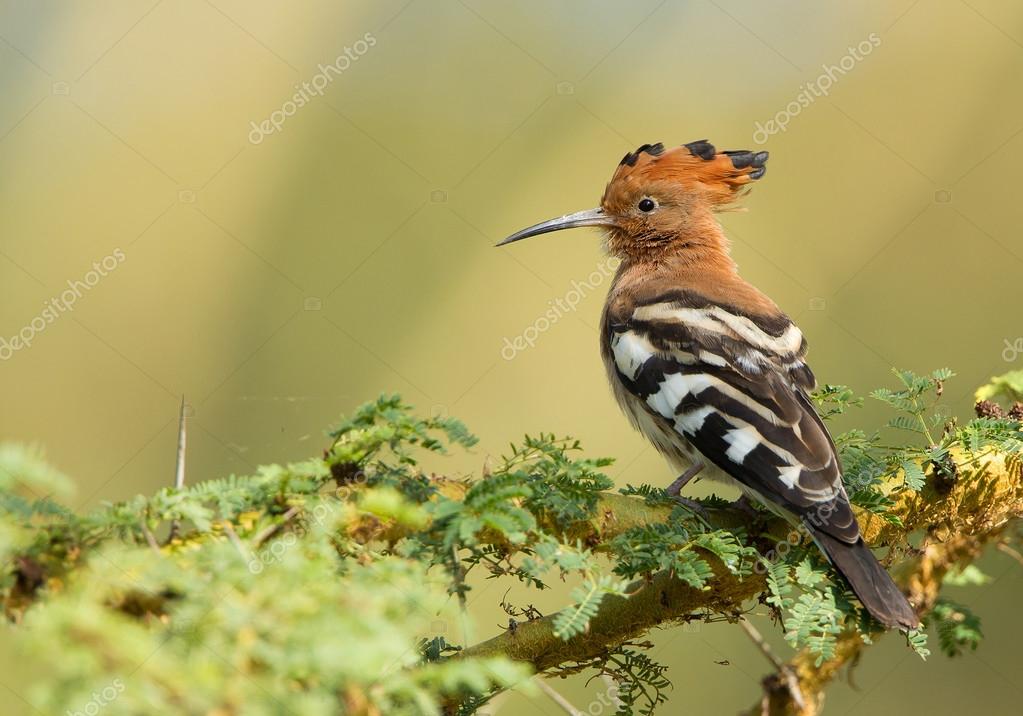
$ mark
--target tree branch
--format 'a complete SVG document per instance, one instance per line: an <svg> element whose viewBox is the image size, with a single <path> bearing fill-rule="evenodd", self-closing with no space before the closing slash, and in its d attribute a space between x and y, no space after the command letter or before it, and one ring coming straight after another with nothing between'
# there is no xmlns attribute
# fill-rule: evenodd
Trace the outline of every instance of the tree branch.
<svg viewBox="0 0 1023 716"><path fill-rule="evenodd" d="M927 535L919 552L903 559L891 569L923 615L932 609L943 579L953 566L963 566L976 558L987 543L996 540L1011 520L1023 516L1023 483L1020 458L992 452L961 471L960 478L950 485L932 475L921 493L893 489L902 482L898 478L889 483L889 496L895 503L890 512L901 519L901 527L862 510L857 513L865 539L875 546L903 544L909 534L922 531ZM489 656L499 654L530 663L536 671L574 671L659 625L705 618L708 613L734 618L742 612L744 603L759 596L766 587L764 577L755 574L740 580L710 553L703 555L716 574L704 590L693 589L665 571L630 585L628 598L606 596L586 632L564 641L554 635L553 616L538 618L462 651L463 656ZM764 679L765 699L749 713L809 716L819 713L824 689L844 665L857 659L865 645L855 633L841 635L835 658L815 668L815 656L802 651L789 661L785 670L795 674L798 688L776 673ZM638 499L608 493L601 496L595 519L572 527L569 535L595 547L632 527L666 519L671 508L650 506ZM706 518L713 528L733 528L750 520L743 510L708 508ZM779 518L769 518L755 539L767 555L771 537L779 544L793 528ZM801 693L805 703L801 709L793 701L792 693Z"/></svg>
<svg viewBox="0 0 1023 716"><path fill-rule="evenodd" d="M896 577L923 618L933 610L943 581L950 570L968 565L980 556L985 546L998 540L1011 521L1023 517L1023 465L1018 457L994 454L978 462L946 491L939 488L941 481L932 478L921 494L903 493L893 509L905 523L900 527L885 523L875 516L861 517L860 525L868 542L889 542L914 532L923 531L926 535L918 553L897 566ZM797 674L800 690L807 699L801 707L795 703L785 682L775 674L764 678L764 699L749 712L750 716L816 716L824 705L824 690L846 664L854 664L867 646L856 633L845 633L839 637L836 657L816 667L814 656L804 651L797 654L787 663L788 670ZM873 636L874 642L883 634Z"/></svg>

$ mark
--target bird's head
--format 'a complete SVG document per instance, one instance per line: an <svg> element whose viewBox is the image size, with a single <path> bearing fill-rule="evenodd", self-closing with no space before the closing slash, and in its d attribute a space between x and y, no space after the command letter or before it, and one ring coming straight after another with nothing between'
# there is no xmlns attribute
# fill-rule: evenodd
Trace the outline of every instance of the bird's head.
<svg viewBox="0 0 1023 716"><path fill-rule="evenodd" d="M705 140L666 149L662 144L644 145L623 158L607 186L599 207L566 215L525 228L502 241L499 246L540 234L571 228L593 226L606 228L608 251L622 259L639 259L667 251L682 252L710 247L724 249L724 239L712 213L726 208L742 195L749 184L764 175L768 152L733 151L719 152Z"/></svg>

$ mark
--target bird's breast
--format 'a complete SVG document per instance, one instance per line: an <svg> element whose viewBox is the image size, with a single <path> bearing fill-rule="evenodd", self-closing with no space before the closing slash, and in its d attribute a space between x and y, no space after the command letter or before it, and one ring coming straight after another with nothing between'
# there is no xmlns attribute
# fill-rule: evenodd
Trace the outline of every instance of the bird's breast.
<svg viewBox="0 0 1023 716"><path fill-rule="evenodd" d="M664 418L653 413L652 409L641 399L630 392L619 378L613 356L604 355L604 360L611 389L616 401L632 426L646 437L660 453L666 457L675 469L684 470L699 458L699 454L686 438L675 430Z"/></svg>

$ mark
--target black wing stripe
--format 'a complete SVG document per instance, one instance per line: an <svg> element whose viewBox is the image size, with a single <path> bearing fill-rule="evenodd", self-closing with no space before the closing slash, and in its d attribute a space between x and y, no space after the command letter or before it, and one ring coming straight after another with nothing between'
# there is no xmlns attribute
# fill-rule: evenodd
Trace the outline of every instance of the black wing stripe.
<svg viewBox="0 0 1023 716"><path fill-rule="evenodd" d="M803 465L812 465L820 462L820 456L816 456L801 440L794 439L793 425L785 422L782 418L775 416L775 422L770 421L747 405L715 388L709 388L697 394L699 402L712 405L721 413L738 421L737 426L744 424L752 426L763 439L790 453Z"/></svg>
<svg viewBox="0 0 1023 716"><path fill-rule="evenodd" d="M672 289L655 296L646 301L647 305L666 303L674 305L680 308L690 308L703 309L715 307L721 308L734 315L749 319L765 332L776 337L780 336L791 326L791 322L786 316L768 317L745 312L733 305L716 304L706 297L694 291L686 289Z"/></svg>
<svg viewBox="0 0 1023 716"><path fill-rule="evenodd" d="M802 391L814 381L799 352L765 352L764 347L805 345L798 332L774 326L777 336L763 335L762 346L755 346L727 330L734 322L720 312L695 315L693 324L682 319L694 313L679 311L679 320L667 320L673 315L660 305L642 315L658 320L636 320L611 328L609 337L620 379L627 390L689 442L711 462L762 497L811 522L842 541L855 542L859 532L842 486L840 468L831 438ZM742 323L740 327L749 332L751 323Z"/></svg>
<svg viewBox="0 0 1023 716"><path fill-rule="evenodd" d="M746 379L730 365L707 362L708 356L712 359L720 356L703 351L699 359L693 354L686 353L681 360L677 358L679 352L675 351L670 353L653 355L640 365L633 378L621 376L632 393L644 399L660 391L662 382L669 375L679 373L689 376L702 374L713 380L738 392L762 406L763 410L771 412L784 422L793 423L801 419L801 410L789 401L779 402L777 393L766 389L765 381ZM691 355L694 363L687 363Z"/></svg>

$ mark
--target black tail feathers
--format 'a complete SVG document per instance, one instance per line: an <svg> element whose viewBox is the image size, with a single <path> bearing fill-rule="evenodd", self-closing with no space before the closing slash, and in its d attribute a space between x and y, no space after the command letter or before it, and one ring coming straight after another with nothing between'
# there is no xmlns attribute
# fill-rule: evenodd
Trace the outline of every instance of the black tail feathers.
<svg viewBox="0 0 1023 716"><path fill-rule="evenodd" d="M823 532L812 530L815 539L872 616L887 627L897 627L909 630L919 627L920 621L910 604L887 572L880 564L861 538L854 545L844 542Z"/></svg>

